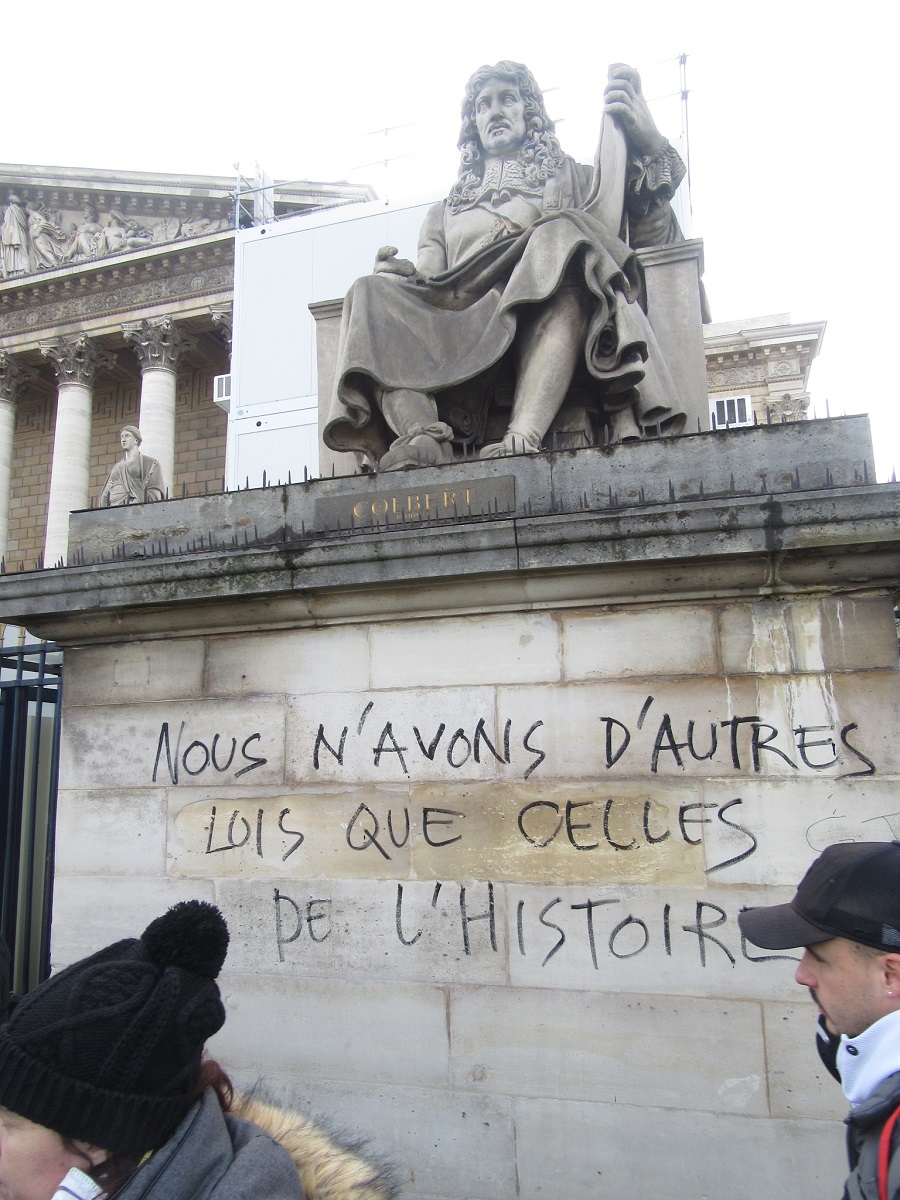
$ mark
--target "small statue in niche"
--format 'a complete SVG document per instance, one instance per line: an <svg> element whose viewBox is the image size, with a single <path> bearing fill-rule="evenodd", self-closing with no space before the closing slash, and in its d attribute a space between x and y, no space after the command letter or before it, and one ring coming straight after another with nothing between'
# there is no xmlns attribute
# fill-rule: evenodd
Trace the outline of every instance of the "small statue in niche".
<svg viewBox="0 0 900 1200"><path fill-rule="evenodd" d="M119 440L125 453L124 460L114 465L100 498L100 506L118 506L162 500L165 494L165 487L158 461L140 452L142 436L137 426L127 425L120 430Z"/></svg>
<svg viewBox="0 0 900 1200"><path fill-rule="evenodd" d="M69 239L61 228L59 214L53 210L45 209L40 204L27 204L28 236L34 270L52 269L60 265L65 255Z"/></svg>
<svg viewBox="0 0 900 1200"><path fill-rule="evenodd" d="M11 279L28 274L32 271L28 247L28 224L26 212L18 195L10 192L0 227L0 278Z"/></svg>
<svg viewBox="0 0 900 1200"><path fill-rule="evenodd" d="M75 227L69 249L66 255L66 261L77 263L89 261L97 257L98 241L103 232L103 228L99 223L97 217L97 208L91 203L86 203L83 208L82 213L84 219L81 225Z"/></svg>
<svg viewBox="0 0 900 1200"><path fill-rule="evenodd" d="M360 453L367 463L386 470L453 459L453 443L474 448L484 457L537 450L550 429L596 431L606 422L614 442L640 437L644 428L676 435L684 426L685 412L642 305L642 277L633 249L682 240L669 203L685 172L679 156L658 131L643 96L637 71L620 63L610 67L600 143L593 168L576 163L562 151L535 79L522 64L505 61L481 68L469 81L463 105L460 173L447 199L430 210L420 234L418 263L398 259L393 246L379 250L373 274L357 281L346 296L332 405L322 438L330 449Z"/></svg>

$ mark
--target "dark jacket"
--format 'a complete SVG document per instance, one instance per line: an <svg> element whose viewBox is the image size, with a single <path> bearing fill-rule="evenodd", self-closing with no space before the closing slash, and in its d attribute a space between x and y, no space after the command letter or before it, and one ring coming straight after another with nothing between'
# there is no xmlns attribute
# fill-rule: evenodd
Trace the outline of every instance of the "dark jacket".
<svg viewBox="0 0 900 1200"><path fill-rule="evenodd" d="M0 934L0 1023L7 1020L10 997L10 982L11 976L10 955L5 941Z"/></svg>
<svg viewBox="0 0 900 1200"><path fill-rule="evenodd" d="M308 1119L257 1100L237 1098L233 1113L223 1114L213 1091L209 1088L200 1102L191 1109L168 1142L149 1159L116 1194L116 1200L391 1200L394 1190L384 1173L354 1152L343 1147Z"/></svg>
<svg viewBox="0 0 900 1200"><path fill-rule="evenodd" d="M848 1156L851 1169L845 1187L844 1200L878 1200L877 1169L879 1141L885 1122L900 1104L900 1073L896 1073L883 1080L868 1099L854 1108L846 1119ZM900 1119L897 1120L892 1139L887 1192L889 1200L900 1200Z"/></svg>

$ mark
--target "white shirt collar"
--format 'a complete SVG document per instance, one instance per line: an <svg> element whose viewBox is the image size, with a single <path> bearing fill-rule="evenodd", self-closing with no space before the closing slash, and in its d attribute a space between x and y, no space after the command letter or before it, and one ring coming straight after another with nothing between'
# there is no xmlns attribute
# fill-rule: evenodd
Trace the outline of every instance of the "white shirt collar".
<svg viewBox="0 0 900 1200"><path fill-rule="evenodd" d="M52 1200L94 1200L102 1194L102 1187L87 1175L76 1168L72 1168L67 1173L57 1188Z"/></svg>
<svg viewBox="0 0 900 1200"><path fill-rule="evenodd" d="M837 1067L840 1074L844 1095L852 1105L857 1105L868 1099L880 1083L889 1076L900 1071L900 1009L881 1018L859 1035L852 1038L842 1035L837 1054Z"/></svg>

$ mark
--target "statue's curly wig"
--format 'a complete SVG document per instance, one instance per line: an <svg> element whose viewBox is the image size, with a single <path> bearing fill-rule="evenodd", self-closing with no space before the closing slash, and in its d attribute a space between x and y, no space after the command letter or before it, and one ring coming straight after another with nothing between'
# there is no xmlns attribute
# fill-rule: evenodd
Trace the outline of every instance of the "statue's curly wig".
<svg viewBox="0 0 900 1200"><path fill-rule="evenodd" d="M462 107L462 123L458 146L461 152L459 175L449 194L448 200L454 212L476 201L484 170L483 151L475 120L475 102L479 92L492 77L516 84L524 103L526 139L519 156L524 165L527 180L535 185L544 183L560 170L565 158L556 136L554 123L547 115L542 94L531 72L522 64L506 59L492 66L484 64L468 81Z"/></svg>

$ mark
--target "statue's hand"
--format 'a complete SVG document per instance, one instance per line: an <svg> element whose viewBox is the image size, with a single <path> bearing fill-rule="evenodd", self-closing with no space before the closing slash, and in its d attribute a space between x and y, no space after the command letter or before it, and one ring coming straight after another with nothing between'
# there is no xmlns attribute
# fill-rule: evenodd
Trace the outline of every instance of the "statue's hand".
<svg viewBox="0 0 900 1200"><path fill-rule="evenodd" d="M640 77L637 71L625 64L613 64L609 69L609 81L604 92L605 110L616 118L633 150L641 157L657 155L667 143L658 130L642 93Z"/></svg>
<svg viewBox="0 0 900 1200"><path fill-rule="evenodd" d="M397 247L391 246L384 246L377 251L374 273L384 273L409 278L416 274L416 266L408 260L397 258Z"/></svg>

